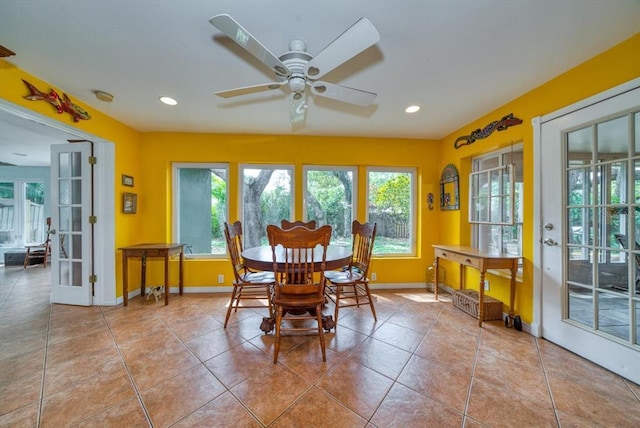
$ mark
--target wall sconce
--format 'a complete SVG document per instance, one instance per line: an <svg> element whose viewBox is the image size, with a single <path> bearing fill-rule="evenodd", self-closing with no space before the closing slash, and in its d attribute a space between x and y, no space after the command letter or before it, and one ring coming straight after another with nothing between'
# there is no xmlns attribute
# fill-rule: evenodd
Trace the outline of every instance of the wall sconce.
<svg viewBox="0 0 640 428"><path fill-rule="evenodd" d="M427 194L427 198L428 206L429 210L433 210L434 197L433 193L429 193Z"/></svg>

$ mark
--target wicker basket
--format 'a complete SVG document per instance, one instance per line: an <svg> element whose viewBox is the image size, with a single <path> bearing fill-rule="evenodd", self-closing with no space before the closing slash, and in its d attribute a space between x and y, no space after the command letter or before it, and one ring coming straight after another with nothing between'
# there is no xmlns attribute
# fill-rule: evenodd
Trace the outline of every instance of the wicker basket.
<svg viewBox="0 0 640 428"><path fill-rule="evenodd" d="M462 290L455 290L452 299L453 305L457 308L471 315L476 318L478 318L479 300L479 293L474 290L464 289ZM483 321L498 320L502 319L503 311L502 313L503 303L496 299L486 295L483 296Z"/></svg>

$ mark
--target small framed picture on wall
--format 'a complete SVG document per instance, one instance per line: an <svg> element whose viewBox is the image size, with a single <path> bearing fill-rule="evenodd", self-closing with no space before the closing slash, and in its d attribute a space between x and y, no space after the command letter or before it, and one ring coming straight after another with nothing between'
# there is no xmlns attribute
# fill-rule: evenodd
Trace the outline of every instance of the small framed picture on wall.
<svg viewBox="0 0 640 428"><path fill-rule="evenodd" d="M137 196L135 193L131 193L125 192L123 195L123 201L122 212L126 214L135 214L137 210Z"/></svg>
<svg viewBox="0 0 640 428"><path fill-rule="evenodd" d="M122 185L124 186L133 187L134 185L134 177L122 174Z"/></svg>

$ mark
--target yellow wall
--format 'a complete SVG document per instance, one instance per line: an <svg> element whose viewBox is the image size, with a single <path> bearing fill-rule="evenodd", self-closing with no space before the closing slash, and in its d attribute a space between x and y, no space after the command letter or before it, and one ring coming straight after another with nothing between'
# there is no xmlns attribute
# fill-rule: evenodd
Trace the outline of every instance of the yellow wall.
<svg viewBox="0 0 640 428"><path fill-rule="evenodd" d="M440 144L422 140L292 136L271 136L171 133L146 133L142 139L145 172L141 190L144 197L139 199L139 213L147 219L139 237L142 241L171 240L171 187L162 183L170 183L171 162L221 162L230 164L230 182L229 219L233 222L239 218L237 194L238 184L238 167L239 163L260 164L287 164L295 166L296 188L295 213L297 219L302 217L301 177L303 165L338 165L359 166L358 189L358 217L362 222L366 217L366 172L364 166L405 166L416 167L418 172L418 190L421 195L421 189L436 190L439 177L437 161L440 157ZM431 245L436 244L439 238L437 227L431 227L438 223L439 209L428 210L424 198L418 197L418 257L376 259L372 266L380 283L426 283L426 258L432 258ZM192 286L216 284L217 275L222 273L228 281L232 276L229 260L188 260L185 269L185 284Z"/></svg>
<svg viewBox="0 0 640 428"><path fill-rule="evenodd" d="M524 266L523 281L519 286L515 309L527 323L532 321L532 259L534 247L533 237L533 147L531 119L640 76L640 33L630 39L469 124L438 142L418 140L324 137L198 134L178 133L140 133L80 102L73 100L92 114L93 119L73 124L68 114L58 115L48 103L24 100L26 89L20 79L24 79L46 92L52 86L16 68L4 60L0 60L0 97L11 102L113 142L116 147L115 183L116 247L142 242L171 240L171 162L228 162L230 166L230 189L238 189L237 163L262 163L293 164L296 169L296 217L302 216L300 176L303 164L341 165L414 166L418 171L418 256L400 259L375 259L372 265L380 283L425 283L426 270L433 260L432 243L469 244L470 228L467 222L467 179L471 157L507 146L513 141L523 141L525 168ZM440 172L449 163L456 165L461 173L461 209L456 211L427 210L426 193L433 192L438 202ZM185 286L212 286L218 273L223 273L228 281L231 276L228 260L188 260L185 267ZM500 118L512 112L524 123L457 150L452 147L455 139ZM121 173L135 176L135 191L139 196L138 215L121 215L121 192L131 191L120 184ZM364 168L359 168L359 219L365 219L365 182ZM507 303L506 281L492 277L492 288L490 294ZM238 214L237 194L231 192L229 219L236 219ZM447 266L447 284L457 287L457 267ZM122 296L120 255L118 251L117 266L117 296ZM152 266L149 281L159 281L162 273L160 266ZM136 283L137 268L131 268L131 282ZM473 274L467 278L470 285L473 281ZM64 89L54 88L61 94Z"/></svg>
<svg viewBox="0 0 640 428"><path fill-rule="evenodd" d="M472 233L467 222L468 202L468 177L472 157L508 146L513 142L523 141L524 147L524 185L525 189L523 231L523 281L517 288L515 310L527 324L532 321L533 305L533 256L534 252L533 229L539 225L533 224L533 198L535 190L533 179L533 129L531 125L533 118L544 115L640 76L640 33L626 41L574 68L478 119L441 140L442 157L440 161L440 169L450 162L458 167L461 177L461 211L442 212L440 228L452 232L442 237L445 244L469 244ZM482 128L510 113L523 120L522 124L500 132L496 131L489 137L458 149L453 148L457 137L470 134L473 130ZM490 276L492 286L488 294L508 303L508 283L507 279ZM459 279L457 266L446 265L446 276L449 283L457 286ZM477 277L471 271L466 280L470 288L477 288Z"/></svg>

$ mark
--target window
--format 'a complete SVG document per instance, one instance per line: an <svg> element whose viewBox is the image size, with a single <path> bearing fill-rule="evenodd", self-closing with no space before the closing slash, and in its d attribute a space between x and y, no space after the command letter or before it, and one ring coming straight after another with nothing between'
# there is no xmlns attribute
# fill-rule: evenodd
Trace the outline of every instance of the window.
<svg viewBox="0 0 640 428"><path fill-rule="evenodd" d="M367 215L368 221L377 223L377 234L373 251L373 255L415 255L415 169L409 168L371 168L367 168Z"/></svg>
<svg viewBox="0 0 640 428"><path fill-rule="evenodd" d="M502 150L497 151L472 160L472 171L470 175L469 220L472 225L473 243L476 248L492 252L500 252L515 255L522 255L523 196L523 159L522 144Z"/></svg>
<svg viewBox="0 0 640 428"><path fill-rule="evenodd" d="M354 219L357 183L357 171L355 167L329 167L309 166L304 168L303 174L304 192L304 215L306 221L316 220L318 226L329 224L333 227L332 245L352 246L352 223Z"/></svg>
<svg viewBox="0 0 640 428"><path fill-rule="evenodd" d="M44 188L45 183L17 180L6 182L0 182L0 247L13 247L41 243L45 241Z"/></svg>
<svg viewBox="0 0 640 428"><path fill-rule="evenodd" d="M293 167L288 166L240 165L240 187L241 215L243 226L244 247L248 248L267 244L266 226L270 224L280 225L282 219L290 219L293 212Z"/></svg>
<svg viewBox="0 0 640 428"><path fill-rule="evenodd" d="M226 220L228 211L227 195L228 189L228 164L183 163L173 163L173 208L174 216L173 233L175 242L184 243L187 257L226 256L226 243L223 231L223 225Z"/></svg>

